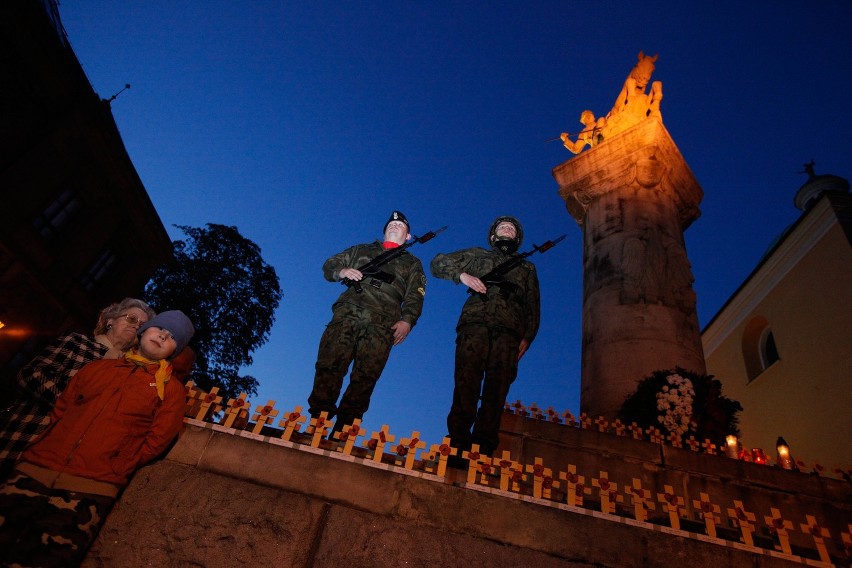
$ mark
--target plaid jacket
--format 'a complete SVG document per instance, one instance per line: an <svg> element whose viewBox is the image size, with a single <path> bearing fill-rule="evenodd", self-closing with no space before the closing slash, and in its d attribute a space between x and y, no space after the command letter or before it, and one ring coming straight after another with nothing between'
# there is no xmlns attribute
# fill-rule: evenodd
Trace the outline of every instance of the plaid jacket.
<svg viewBox="0 0 852 568"><path fill-rule="evenodd" d="M74 333L60 338L50 345L20 370L17 376L18 395L15 404L0 413L0 479L10 471L18 457L23 451L49 424L49 417L56 400L77 371L89 362L103 358L108 351L108 347L82 334Z"/></svg>

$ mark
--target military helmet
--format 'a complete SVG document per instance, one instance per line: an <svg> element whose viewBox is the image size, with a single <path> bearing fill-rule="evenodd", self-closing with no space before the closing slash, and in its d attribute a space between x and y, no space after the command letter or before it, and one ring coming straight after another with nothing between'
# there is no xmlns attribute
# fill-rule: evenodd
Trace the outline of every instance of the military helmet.
<svg viewBox="0 0 852 568"><path fill-rule="evenodd" d="M519 220L511 216L499 216L492 223L488 233L488 241L491 246L505 253L510 254L516 252L521 245L523 240L523 229ZM516 236L514 239L496 238L496 230L499 224L505 222L510 222L515 226L516 232Z"/></svg>

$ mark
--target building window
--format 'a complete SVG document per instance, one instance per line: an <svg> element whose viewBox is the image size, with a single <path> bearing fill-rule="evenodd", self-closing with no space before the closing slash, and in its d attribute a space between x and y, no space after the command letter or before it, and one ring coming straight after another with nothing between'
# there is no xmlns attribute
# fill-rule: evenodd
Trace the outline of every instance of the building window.
<svg viewBox="0 0 852 568"><path fill-rule="evenodd" d="M742 349L749 383L753 381L764 371L780 359L774 336L767 319L761 316L756 316L746 325L743 335Z"/></svg>
<svg viewBox="0 0 852 568"><path fill-rule="evenodd" d="M111 250L106 249L80 278L80 283L87 292L91 292L97 283L104 279L111 267L115 264L117 257Z"/></svg>
<svg viewBox="0 0 852 568"><path fill-rule="evenodd" d="M43 238L47 239L57 234L62 227L77 213L81 206L81 201L77 193L70 189L66 189L59 194L57 198L53 201L37 216L33 222L33 226Z"/></svg>
<svg viewBox="0 0 852 568"><path fill-rule="evenodd" d="M773 334L769 327L766 327L761 335L760 350L761 362L764 370L780 359Z"/></svg>

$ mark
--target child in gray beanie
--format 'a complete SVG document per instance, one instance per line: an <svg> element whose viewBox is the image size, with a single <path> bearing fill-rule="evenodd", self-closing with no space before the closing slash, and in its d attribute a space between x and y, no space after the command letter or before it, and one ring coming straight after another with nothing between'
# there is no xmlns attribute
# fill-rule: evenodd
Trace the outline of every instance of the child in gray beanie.
<svg viewBox="0 0 852 568"><path fill-rule="evenodd" d="M172 355L166 358L172 359L178 355L186 346L194 334L194 326L187 316L181 310L172 310L160 313L139 328L137 335L141 338L145 331L151 327L155 327L169 332L176 343L176 347Z"/></svg>

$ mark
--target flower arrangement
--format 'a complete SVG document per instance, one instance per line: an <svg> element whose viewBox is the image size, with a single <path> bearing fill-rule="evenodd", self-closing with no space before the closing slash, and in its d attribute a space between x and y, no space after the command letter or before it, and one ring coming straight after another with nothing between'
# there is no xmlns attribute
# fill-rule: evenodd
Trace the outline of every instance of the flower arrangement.
<svg viewBox="0 0 852 568"><path fill-rule="evenodd" d="M693 403L695 392L691 381L676 373L666 376L666 382L656 394L657 408L659 412L657 420L668 432L683 436L688 431L692 421Z"/></svg>
<svg viewBox="0 0 852 568"><path fill-rule="evenodd" d="M618 418L626 424L636 422L643 430L653 426L660 428L665 437L673 433L684 438L692 435L698 440L710 439L714 444L723 445L728 434L739 435L737 412L743 411L740 403L722 395L722 383L710 375L701 375L679 368L671 370L658 370L638 383L636 391L627 398L619 411Z"/></svg>

